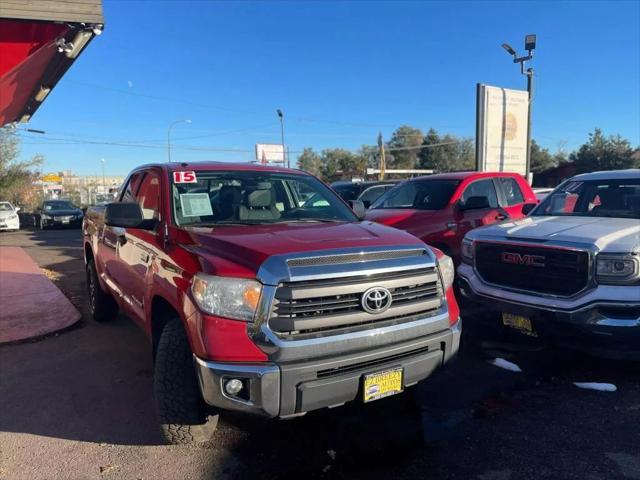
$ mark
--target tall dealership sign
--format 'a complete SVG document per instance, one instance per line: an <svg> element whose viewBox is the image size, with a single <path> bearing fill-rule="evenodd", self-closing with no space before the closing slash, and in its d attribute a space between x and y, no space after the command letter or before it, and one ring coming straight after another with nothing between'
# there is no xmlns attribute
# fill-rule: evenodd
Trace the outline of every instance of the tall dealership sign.
<svg viewBox="0 0 640 480"><path fill-rule="evenodd" d="M504 171L515 172L526 176L527 152L527 131L529 98L527 91L513 90L481 84L477 84L476 115L476 166L479 171Z"/></svg>
<svg viewBox="0 0 640 480"><path fill-rule="evenodd" d="M256 162L264 164L275 163L286 163L285 152L282 144L255 144Z"/></svg>

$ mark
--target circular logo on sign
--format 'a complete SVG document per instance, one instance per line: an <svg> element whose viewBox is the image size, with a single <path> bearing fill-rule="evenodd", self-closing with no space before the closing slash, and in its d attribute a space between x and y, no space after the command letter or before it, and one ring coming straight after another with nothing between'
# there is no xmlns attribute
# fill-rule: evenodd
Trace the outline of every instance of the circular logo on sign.
<svg viewBox="0 0 640 480"><path fill-rule="evenodd" d="M505 117L505 140L514 140L517 134L518 124L516 117L511 113L507 113Z"/></svg>
<svg viewBox="0 0 640 480"><path fill-rule="evenodd" d="M388 289L381 287L374 287L365 291L362 296L361 303L363 309L367 312L373 314L381 313L387 310L391 305L393 300L390 292Z"/></svg>

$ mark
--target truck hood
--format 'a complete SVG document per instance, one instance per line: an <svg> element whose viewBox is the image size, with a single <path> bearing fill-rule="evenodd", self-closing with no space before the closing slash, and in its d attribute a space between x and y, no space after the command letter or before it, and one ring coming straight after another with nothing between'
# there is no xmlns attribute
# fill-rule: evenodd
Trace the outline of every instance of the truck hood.
<svg viewBox="0 0 640 480"><path fill-rule="evenodd" d="M221 265L228 263L218 261L213 257L221 258L237 266L241 266L243 271L256 273L263 262L269 257L275 255L305 252L320 252L325 250L360 247L396 247L414 245L423 245L421 241L405 232L367 221L353 223L286 223L274 225L224 226L209 228L188 227L184 230L190 238L191 242L184 242L183 247L204 258L216 273L220 273Z"/></svg>
<svg viewBox="0 0 640 480"><path fill-rule="evenodd" d="M505 222L477 229L468 234L468 238L475 240L494 239L533 241L543 243L551 243L562 242L596 246L599 251L607 251L613 253L621 253L640 252L640 222L636 219L614 218L596 218L573 216L534 216L511 222Z"/></svg>

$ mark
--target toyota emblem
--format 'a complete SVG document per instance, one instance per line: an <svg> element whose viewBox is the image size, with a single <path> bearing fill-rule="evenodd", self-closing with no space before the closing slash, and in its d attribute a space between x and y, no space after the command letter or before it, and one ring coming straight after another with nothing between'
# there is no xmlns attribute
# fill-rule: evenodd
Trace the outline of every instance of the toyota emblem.
<svg viewBox="0 0 640 480"><path fill-rule="evenodd" d="M362 296L361 303L363 309L370 314L377 314L382 313L388 309L391 305L393 300L390 292L388 289L381 287L374 287L365 291Z"/></svg>

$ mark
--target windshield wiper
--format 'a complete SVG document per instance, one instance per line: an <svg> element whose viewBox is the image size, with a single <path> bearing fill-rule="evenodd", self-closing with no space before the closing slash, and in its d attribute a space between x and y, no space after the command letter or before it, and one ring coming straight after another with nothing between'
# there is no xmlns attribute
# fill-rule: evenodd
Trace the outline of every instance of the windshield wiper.
<svg viewBox="0 0 640 480"><path fill-rule="evenodd" d="M348 220L337 219L315 218L305 218L303 219L283 219L279 221L272 223L335 223L348 222Z"/></svg>

